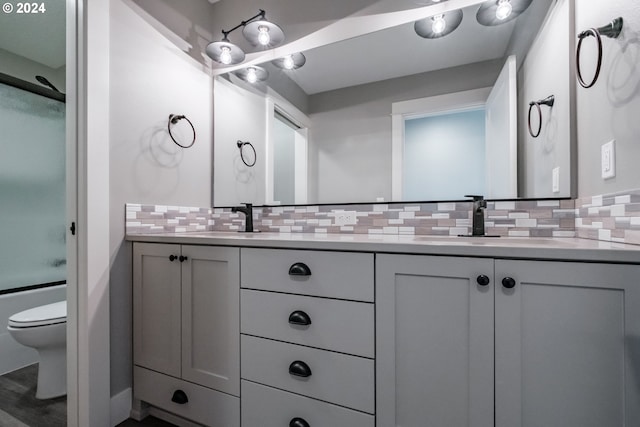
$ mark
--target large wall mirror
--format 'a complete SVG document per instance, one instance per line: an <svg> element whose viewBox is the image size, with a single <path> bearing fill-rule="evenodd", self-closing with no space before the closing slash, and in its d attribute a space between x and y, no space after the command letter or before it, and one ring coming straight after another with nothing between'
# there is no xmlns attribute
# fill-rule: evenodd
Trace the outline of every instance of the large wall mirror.
<svg viewBox="0 0 640 427"><path fill-rule="evenodd" d="M451 0L444 2L387 0L376 3L369 11L344 19L314 33L269 52L250 54L243 65L215 68L214 172L214 206L230 206L244 201L259 204L297 204L443 200L461 200L467 194L481 194L493 199L572 197L575 193L572 68L573 0L541 0L521 2L527 5L519 16L498 25L494 14L491 21L481 25L483 10L496 1ZM289 71L274 64L282 56L301 51L306 62ZM249 168L241 160L238 141L249 141L255 149L258 162ZM543 104L533 107L529 132L529 104L551 96L556 100L552 108ZM248 83L247 69L256 65L265 80ZM445 20L444 36L433 36L440 14ZM514 11L521 6L513 0Z"/></svg>

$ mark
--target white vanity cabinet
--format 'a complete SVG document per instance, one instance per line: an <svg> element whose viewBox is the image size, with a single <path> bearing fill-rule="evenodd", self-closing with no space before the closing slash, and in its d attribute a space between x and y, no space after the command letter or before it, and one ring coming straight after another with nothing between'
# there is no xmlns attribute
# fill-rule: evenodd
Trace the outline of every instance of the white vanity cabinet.
<svg viewBox="0 0 640 427"><path fill-rule="evenodd" d="M242 427L328 427L339 426L375 427L375 368L374 254L368 253L241 248L241 325Z"/></svg>
<svg viewBox="0 0 640 427"><path fill-rule="evenodd" d="M409 255L378 255L376 262L376 341L377 426L568 427L637 426L640 421L640 277L640 266L548 261L533 261Z"/></svg>
<svg viewBox="0 0 640 427"><path fill-rule="evenodd" d="M208 426L232 427L240 425L239 322L239 275L240 269L239 248L145 243L134 243L133 272L134 382L134 398Z"/></svg>

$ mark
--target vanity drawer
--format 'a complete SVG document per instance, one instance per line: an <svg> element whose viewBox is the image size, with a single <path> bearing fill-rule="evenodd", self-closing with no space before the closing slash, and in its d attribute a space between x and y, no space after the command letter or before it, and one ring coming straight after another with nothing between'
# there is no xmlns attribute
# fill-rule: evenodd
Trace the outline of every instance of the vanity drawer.
<svg viewBox="0 0 640 427"><path fill-rule="evenodd" d="M374 302L374 254L319 251L241 248L241 287L246 288L325 297Z"/></svg>
<svg viewBox="0 0 640 427"><path fill-rule="evenodd" d="M351 410L338 406L247 381L241 381L243 399L242 408L242 427L288 427L293 419L300 418L313 427L375 427L375 416Z"/></svg>
<svg viewBox="0 0 640 427"><path fill-rule="evenodd" d="M375 349L374 332L375 319L373 303L368 303L321 298L242 289L241 294L241 332L252 335L361 356L373 358ZM294 323L297 321L305 322L311 320L311 325L305 326Z"/></svg>
<svg viewBox="0 0 640 427"><path fill-rule="evenodd" d="M241 340L241 372L244 379L267 385L373 414L375 405L374 392L374 360L353 356L260 338L242 335ZM310 370L311 375L304 377L291 374L292 366L297 366L300 374L306 367L298 362L303 362Z"/></svg>
<svg viewBox="0 0 640 427"><path fill-rule="evenodd" d="M134 397L162 409L180 416L211 427L232 427L240 425L240 402L239 398L172 377L139 367L134 365ZM188 402L181 404L173 402L172 398L177 390L182 390L188 398Z"/></svg>

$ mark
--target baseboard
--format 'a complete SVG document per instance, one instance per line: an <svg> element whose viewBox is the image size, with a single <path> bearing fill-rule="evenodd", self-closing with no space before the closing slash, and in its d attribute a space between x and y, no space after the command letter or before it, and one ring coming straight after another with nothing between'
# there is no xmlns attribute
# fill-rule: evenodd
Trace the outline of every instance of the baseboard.
<svg viewBox="0 0 640 427"><path fill-rule="evenodd" d="M149 414L159 419L166 421L175 425L179 427L201 427L201 425L182 418L158 408L154 407L149 407Z"/></svg>
<svg viewBox="0 0 640 427"><path fill-rule="evenodd" d="M110 404L110 425L115 426L128 419L130 415L132 407L132 388L127 388L121 392L116 395L111 397Z"/></svg>

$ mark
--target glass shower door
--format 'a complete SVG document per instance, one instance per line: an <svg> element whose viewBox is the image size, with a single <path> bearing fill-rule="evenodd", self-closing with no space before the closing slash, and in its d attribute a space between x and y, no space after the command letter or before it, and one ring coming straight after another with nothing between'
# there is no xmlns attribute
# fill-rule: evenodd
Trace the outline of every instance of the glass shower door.
<svg viewBox="0 0 640 427"><path fill-rule="evenodd" d="M0 293L29 286L60 282L66 280L65 207L65 106L63 102L0 83Z"/></svg>

